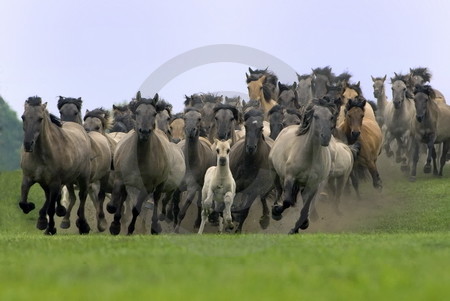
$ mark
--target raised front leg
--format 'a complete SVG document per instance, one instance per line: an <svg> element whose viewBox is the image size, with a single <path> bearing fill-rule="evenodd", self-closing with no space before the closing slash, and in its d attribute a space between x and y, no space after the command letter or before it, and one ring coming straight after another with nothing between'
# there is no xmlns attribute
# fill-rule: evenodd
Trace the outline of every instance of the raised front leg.
<svg viewBox="0 0 450 301"><path fill-rule="evenodd" d="M284 182L283 196L284 194L284 200L282 205L274 205L272 209L272 217L276 220L277 220L281 219L283 211L295 204L298 191L298 187L295 187L295 180L291 176L287 176Z"/></svg>
<svg viewBox="0 0 450 301"><path fill-rule="evenodd" d="M205 199L202 203L201 223L199 229L198 234L202 234L204 230L205 225L208 219L208 217L212 210L213 200L213 193L210 189L210 192L209 190Z"/></svg>
<svg viewBox="0 0 450 301"><path fill-rule="evenodd" d="M22 209L23 213L27 214L31 211L35 209L35 204L32 202L28 202L28 197L29 191L32 185L34 185L36 182L30 178L26 176L23 176L22 180L21 189L21 199L19 203L19 207Z"/></svg>

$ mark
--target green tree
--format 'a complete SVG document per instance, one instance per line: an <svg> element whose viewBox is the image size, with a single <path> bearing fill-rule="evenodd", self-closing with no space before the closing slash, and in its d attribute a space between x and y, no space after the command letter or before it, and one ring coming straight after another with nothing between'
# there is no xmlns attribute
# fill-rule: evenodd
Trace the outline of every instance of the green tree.
<svg viewBox="0 0 450 301"><path fill-rule="evenodd" d="M20 152L23 134L22 129L22 124L19 120L16 113L9 106L0 95L0 171L13 170L17 170L20 166Z"/></svg>

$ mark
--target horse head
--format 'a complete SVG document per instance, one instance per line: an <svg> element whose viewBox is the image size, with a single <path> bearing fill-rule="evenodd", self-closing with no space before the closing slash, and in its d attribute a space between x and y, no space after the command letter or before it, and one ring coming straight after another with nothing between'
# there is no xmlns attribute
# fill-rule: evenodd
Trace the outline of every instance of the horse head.
<svg viewBox="0 0 450 301"><path fill-rule="evenodd" d="M385 93L385 89L384 84L385 81L387 76L386 75L383 77L376 77L371 76L371 78L373 82L373 87L374 91L373 93L374 97L378 99L380 97Z"/></svg>
<svg viewBox="0 0 450 301"><path fill-rule="evenodd" d="M416 121L421 122L425 119L428 109L427 110L428 102L435 98L435 93L431 86L427 85L416 85L415 89L414 90L414 99L416 111Z"/></svg>
<svg viewBox="0 0 450 301"><path fill-rule="evenodd" d="M295 82L291 85L282 84L281 82L278 82L279 91L278 100L277 102L287 108L297 108L297 110L300 106L298 100L297 87L297 83Z"/></svg>
<svg viewBox="0 0 450 301"><path fill-rule="evenodd" d="M91 111L87 110L84 117L83 124L84 129L88 132L94 131L102 133L105 133L106 130L110 128L111 121L110 120L110 115L109 111L104 109L105 108L98 108Z"/></svg>
<svg viewBox="0 0 450 301"><path fill-rule="evenodd" d="M359 97L353 98L348 100L345 111L345 121L348 125L350 129L349 143L352 144L359 138L360 134L365 111L366 99L361 96L357 96Z"/></svg>
<svg viewBox="0 0 450 301"><path fill-rule="evenodd" d="M156 118L156 123L158 128L165 133L169 140L172 140L172 134L170 126L170 123L172 115L171 113L172 111L172 105L163 100L160 100L156 105L156 109L157 113Z"/></svg>
<svg viewBox="0 0 450 301"><path fill-rule="evenodd" d="M157 113L156 109L156 105L159 99L158 93L157 95L156 93L153 99L142 98L139 90L136 96L136 101L132 104L131 109L135 118L136 122L135 129L138 135L139 141L146 141L150 136L154 130L156 126L156 117Z"/></svg>
<svg viewBox="0 0 450 301"><path fill-rule="evenodd" d="M185 130L185 135L186 137L191 139L196 138L198 138L200 134L202 125L202 115L198 109L191 107L193 108L186 108L185 111L184 116Z"/></svg>
<svg viewBox="0 0 450 301"><path fill-rule="evenodd" d="M270 139L271 137L274 141L278 135L281 131L283 129L284 109L281 105L276 105L268 112L268 116L270 125Z"/></svg>
<svg viewBox="0 0 450 301"><path fill-rule="evenodd" d="M41 98L37 96L33 97L30 97L25 101L24 112L22 116L23 123L24 137L23 143L25 152L33 152L37 140L41 132L42 128L42 123L45 117L46 118L45 114L47 103L42 104Z"/></svg>
<svg viewBox="0 0 450 301"><path fill-rule="evenodd" d="M81 112L82 102L82 101L81 97L77 98L74 98L59 96L57 107L60 113L61 120L64 121L75 122L81 124L82 124Z"/></svg>
<svg viewBox="0 0 450 301"><path fill-rule="evenodd" d="M309 103L313 98L312 81L313 78L311 74L307 74L301 75L297 74L298 82L298 84L296 90L298 101L301 105L305 105Z"/></svg>
<svg viewBox="0 0 450 301"><path fill-rule="evenodd" d="M331 67L327 66L323 68L318 68L312 69L313 75L312 86L313 96L316 98L320 98L326 94L326 85L331 83L333 78L334 78L334 75L331 70L332 70Z"/></svg>
<svg viewBox="0 0 450 301"><path fill-rule="evenodd" d="M232 142L231 139L225 140L219 140L215 138L214 141L216 146L217 160L217 164L221 166L225 166L228 164L229 160L229 155L231 147L230 146Z"/></svg>
<svg viewBox="0 0 450 301"><path fill-rule="evenodd" d="M239 118L239 113L236 107L229 105L219 104L214 107L214 112L215 124L217 131L217 137L221 140L225 140L233 138L233 131L235 130L236 124Z"/></svg>
<svg viewBox="0 0 450 301"><path fill-rule="evenodd" d="M263 137L263 127L264 115L262 110L257 109L253 109L244 114L244 118L246 134L245 135L245 152L250 155L253 155L257 151L258 143Z"/></svg>

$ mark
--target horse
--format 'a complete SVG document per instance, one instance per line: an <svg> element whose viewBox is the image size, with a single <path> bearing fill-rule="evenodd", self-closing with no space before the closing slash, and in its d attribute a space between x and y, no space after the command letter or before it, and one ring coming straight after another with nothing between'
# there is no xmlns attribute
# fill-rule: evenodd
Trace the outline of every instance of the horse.
<svg viewBox="0 0 450 301"><path fill-rule="evenodd" d="M299 110L288 108L284 110L284 115L282 123L283 123L283 127L285 128L291 125L297 125L301 124L301 121L303 117Z"/></svg>
<svg viewBox="0 0 450 301"><path fill-rule="evenodd" d="M275 105L268 113L268 114L270 125L270 135L269 137L273 140L275 140L284 127L283 123L284 117L284 108L280 105Z"/></svg>
<svg viewBox="0 0 450 301"><path fill-rule="evenodd" d="M273 106L277 105L276 99L278 94L277 89L278 78L273 72L266 70L253 70L249 68L250 75L246 73L246 81L250 100L258 100L265 114L265 118L267 121L267 115L270 110Z"/></svg>
<svg viewBox="0 0 450 301"><path fill-rule="evenodd" d="M309 104L312 100L313 98L313 94L312 85L313 75L309 74L300 75L298 74L297 73L298 83L296 90L297 94L298 102L301 106L305 106Z"/></svg>
<svg viewBox="0 0 450 301"><path fill-rule="evenodd" d="M428 155L424 169L424 173L431 173L431 159L433 159L433 174L442 176L443 167L446 161L446 156L450 146L450 132L448 129L450 125L450 108L447 104L438 103L434 100L436 96L435 91L430 85L416 85L414 92L414 101L416 110L415 127L414 133L413 160L410 180L414 182L416 175L416 169L419 156L419 143L426 143L428 150ZM436 153L434 145L438 143L443 143L443 149L441 154L439 171L437 170L436 159Z"/></svg>
<svg viewBox="0 0 450 301"><path fill-rule="evenodd" d="M125 105L113 105L113 121L112 126L110 130L111 133L120 132L127 133L131 130L135 128L135 121L132 116L132 113L129 107L129 104Z"/></svg>
<svg viewBox="0 0 450 301"><path fill-rule="evenodd" d="M242 104L240 96L233 97L229 97L225 96L225 99L224 104L226 104L234 106L238 109L239 114L239 118L236 126L236 130L241 130L241 124L244 122L243 117L243 104Z"/></svg>
<svg viewBox="0 0 450 301"><path fill-rule="evenodd" d="M90 183L88 192L96 210L97 214L97 229L102 233L106 228L106 221L103 206L106 191L109 190L108 187L109 176L112 165L112 156L114 149L115 141L102 133L98 130L88 132L88 136L90 140L91 153L91 157L90 161L91 167ZM82 102L81 98L69 98L61 99L58 104L62 122L74 122L78 123L81 116L81 110ZM63 199L65 202L67 195L69 198L68 207L60 225L62 229L66 229L70 227L70 218L71 212L76 200L75 194L67 194L65 188L63 188ZM103 119L104 124L95 123L103 128L108 126L107 114L104 109L98 109L86 118L90 118L93 116ZM92 128L96 130L96 126L91 124ZM94 188L93 186L97 186L98 182L99 186ZM80 125L84 126L81 122ZM101 123L100 119L98 122Z"/></svg>
<svg viewBox="0 0 450 301"><path fill-rule="evenodd" d="M391 78L392 90L392 102L387 103L384 114L384 128L385 134L384 148L387 156L389 157L393 155L391 148L391 142L395 139L397 144L396 157L396 163L402 163L401 169L406 172L409 168L409 161L411 141L414 125L415 108L412 94L407 87L408 79L409 75L395 74L395 77Z"/></svg>
<svg viewBox="0 0 450 301"><path fill-rule="evenodd" d="M166 135L169 140L169 141L173 141L172 136L170 125L171 118L172 116L171 111L172 113L172 105L164 100L160 100L156 105L157 116L156 117L156 124L159 129L166 134Z"/></svg>
<svg viewBox="0 0 450 301"><path fill-rule="evenodd" d="M342 103L340 113L338 118L337 125L341 124L345 118L345 107L349 99L353 99L357 97L363 97L362 91L360 85L360 81L355 84L350 84L345 82L343 82ZM371 119L375 121L377 120L375 115L374 108L371 102L367 101L366 100L364 109L365 113L365 119Z"/></svg>
<svg viewBox="0 0 450 301"><path fill-rule="evenodd" d="M376 117L377 121L381 128L384 124L384 121L385 109L388 103L384 84L387 76L386 75L383 77L375 77L371 76L371 78L373 82L373 90L374 88L373 94L374 96L377 100L377 106L378 110L377 111L378 113Z"/></svg>
<svg viewBox="0 0 450 301"><path fill-rule="evenodd" d="M238 136L236 134L236 129L237 123L239 119L239 111L235 106L223 104L220 103L214 106L213 113L214 122L209 132L208 138L211 143L214 143L214 138L218 138L220 140L226 140L231 139L232 145L238 140Z"/></svg>
<svg viewBox="0 0 450 301"><path fill-rule="evenodd" d="M332 73L332 68L328 66L327 66L323 68L318 68L312 69L313 76L312 81L312 87L313 97L316 98L320 98L327 94L326 87L327 84L331 84L335 76L333 72Z"/></svg>
<svg viewBox="0 0 450 301"><path fill-rule="evenodd" d="M75 98L59 96L59 101L58 99L57 107L60 112L60 114L65 116L65 119L62 121L66 121L75 122L81 124L83 123L81 115L81 111L82 101L81 97L77 98Z"/></svg>
<svg viewBox="0 0 450 301"><path fill-rule="evenodd" d="M179 144L184 153L185 161L185 171L183 179L179 187L175 192L173 196L173 209L175 232L179 232L180 225L184 217L197 192L199 193L197 202L198 208L198 214L195 222L194 227L200 226L201 210L201 202L202 198L201 191L203 184L205 174L208 168L214 165L216 161L216 156L211 147L211 143L206 139L200 136L202 120L202 115L198 109L192 108L186 108L184 113L185 131L185 135L186 139L181 141ZM182 191L187 191L185 202L181 210L179 208L180 199Z"/></svg>
<svg viewBox="0 0 450 301"><path fill-rule="evenodd" d="M232 230L234 227L232 220L231 209L236 191L236 184L234 180L230 169L229 162L230 146L231 140L223 141L216 140L215 142L217 155L217 165L209 167L205 174L203 187L202 188L202 204L201 223L197 234L202 234L207 220L212 211L221 212L219 216L219 233L222 233L223 229L223 219L225 219L225 229Z"/></svg>
<svg viewBox="0 0 450 301"><path fill-rule="evenodd" d="M262 110L251 110L245 113L244 118L246 134L244 138L235 143L231 149L230 156L230 167L233 177L236 182L236 193L244 193L244 198L243 203L239 211L240 213L239 223L236 232L240 233L253 203L257 196L260 196L263 207L263 214L260 219L261 228L266 229L269 223L269 211L266 200L267 196L272 190L274 186L274 175L269 168L268 156L273 144L273 140L264 136L263 132L264 124L263 125L264 117Z"/></svg>
<svg viewBox="0 0 450 301"><path fill-rule="evenodd" d="M275 204L272 209L272 217L277 220L281 218L284 210L292 206L296 203L299 196L303 203L303 207L299 218L289 233L291 234L298 233L299 229L307 229L309 225L309 216L310 206L318 191L320 185L326 180L330 173L331 167L331 157L329 147L328 148L332 135L332 130L335 124L334 118L336 109L335 105L321 99L315 99L306 107L304 117L300 126L293 125L286 128L282 131L276 140L269 154L269 160L272 169L276 172L275 184L278 194L283 191L283 200L282 204Z"/></svg>
<svg viewBox="0 0 450 301"><path fill-rule="evenodd" d="M151 229L151 234L158 234L162 231L158 219L158 202L166 184L173 175L174 179L180 171L177 169L185 166L173 160L177 155L177 151L174 147L175 144L169 142L165 134L156 128L156 105L159 99L158 93L151 99L141 98L141 91L137 91L136 100L131 107L136 123L134 131L130 131L117 145L114 155L114 182L111 201L107 205L108 212L115 215L109 229L111 234L116 235L120 233L122 212L122 207L127 195L127 186L135 187L140 191L132 211L132 219L128 227L128 234L134 233L136 220L140 213L143 203L149 196L153 195L154 201Z"/></svg>
<svg viewBox="0 0 450 301"><path fill-rule="evenodd" d="M301 108L298 100L297 89L297 83L295 82L291 85L283 84L280 82L278 82L279 92L277 103L285 107L286 108L297 109Z"/></svg>
<svg viewBox="0 0 450 301"><path fill-rule="evenodd" d="M354 172L352 174L352 183L359 199L360 197L358 183L359 172L364 170L367 168L372 177L374 189L382 190L382 182L378 172L376 162L381 150L383 137L379 126L375 119L366 116L367 102L363 96L357 96L348 100L345 106L345 120L338 126L338 130L345 135L349 144L353 144L358 140L361 146L359 154L355 162Z"/></svg>
<svg viewBox="0 0 450 301"><path fill-rule="evenodd" d="M430 82L432 76L430 71L425 67L418 67L416 68L410 68L410 74L409 72L410 77L409 86L411 90L412 91L413 91L416 85L424 85ZM435 96L434 101L438 103L441 103L446 104L446 100L444 95L438 90L437 89L433 89L435 93Z"/></svg>
<svg viewBox="0 0 450 301"><path fill-rule="evenodd" d="M200 94L193 94L190 96L185 95L185 99L184 104L185 108L193 107L198 109L201 110L204 104L203 101L202 95Z"/></svg>
<svg viewBox="0 0 450 301"><path fill-rule="evenodd" d="M66 184L70 194L74 196L73 184L78 184L79 190L80 205L78 211L78 218L76 223L80 234L89 234L90 228L85 217L85 202L87 197L90 174L90 142L87 134L79 124L72 122L61 123L57 117L49 113L46 108L47 103L42 104L41 98L36 96L28 98L25 102L24 114L22 115L24 135L21 163L23 175L21 187L21 198L19 205L23 212L27 214L36 207L33 202L28 202L28 194L31 187L34 183L39 183L45 193L45 202L39 213L37 228L50 235L56 234L54 215L62 216L66 215L66 209L61 204L61 187Z"/></svg>
<svg viewBox="0 0 450 301"><path fill-rule="evenodd" d="M174 143L178 143L185 138L184 131L185 124L184 121L183 117L184 113L177 113L172 116L169 127L172 135L172 140Z"/></svg>
<svg viewBox="0 0 450 301"><path fill-rule="evenodd" d="M200 109L202 116L202 126L200 136L204 137L208 137L209 133L210 133L211 129L214 125L215 120L214 119L215 113L214 109L217 104L222 103L222 97L215 94L209 93L201 94L201 97L203 105Z"/></svg>

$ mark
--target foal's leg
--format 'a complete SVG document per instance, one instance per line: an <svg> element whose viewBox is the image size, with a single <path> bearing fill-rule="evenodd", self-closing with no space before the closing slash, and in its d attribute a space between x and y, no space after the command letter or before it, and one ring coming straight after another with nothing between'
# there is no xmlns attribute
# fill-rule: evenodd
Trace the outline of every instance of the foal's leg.
<svg viewBox="0 0 450 301"><path fill-rule="evenodd" d="M79 234L88 234L90 231L90 227L88 223L87 222L85 215L85 209L86 199L88 194L89 184L89 178L88 176L86 177L82 177L79 181L79 194L80 204L77 213L78 217L76 221L76 224L79 230Z"/></svg>
<svg viewBox="0 0 450 301"><path fill-rule="evenodd" d="M233 229L234 225L232 221L231 209L233 202L235 194L234 193L230 191L225 194L224 199L224 203L225 207L223 212L223 216L225 221L225 229L228 231ZM249 209L251 205L247 207L247 215Z"/></svg>
<svg viewBox="0 0 450 301"><path fill-rule="evenodd" d="M64 229L68 229L70 226L70 218L71 212L76 200L76 197L73 185L68 185L64 186L66 187L69 197L69 204L67 208L66 213L61 222L60 227Z"/></svg>
<svg viewBox="0 0 450 301"><path fill-rule="evenodd" d="M19 203L19 207L22 209L23 213L27 214L34 209L35 209L35 204L32 202L28 202L28 197L29 191L32 185L34 185L36 182L30 178L26 176L23 176L22 180L21 189L21 199Z"/></svg>
<svg viewBox="0 0 450 301"><path fill-rule="evenodd" d="M208 192L205 199L203 200L202 205L201 223L199 229L198 234L202 234L204 230L205 225L208 219L209 213L211 212L213 201L213 194L212 190L208 190Z"/></svg>

